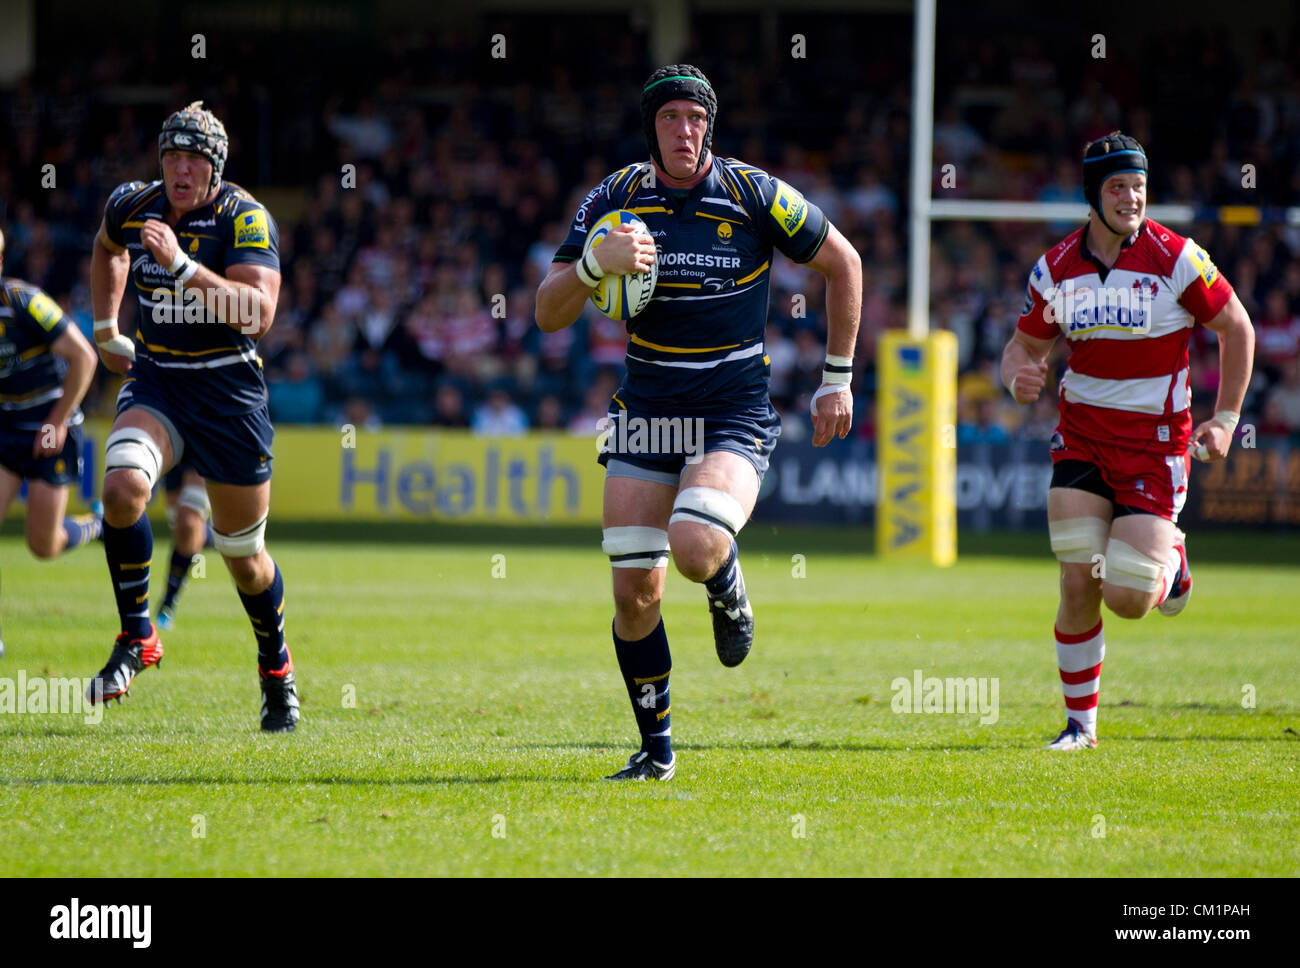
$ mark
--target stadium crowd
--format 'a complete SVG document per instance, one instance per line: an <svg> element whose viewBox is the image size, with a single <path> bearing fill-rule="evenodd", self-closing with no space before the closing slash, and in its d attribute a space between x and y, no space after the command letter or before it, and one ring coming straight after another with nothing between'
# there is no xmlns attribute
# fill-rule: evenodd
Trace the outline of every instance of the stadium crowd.
<svg viewBox="0 0 1300 968"><path fill-rule="evenodd" d="M279 220L283 281L274 328L259 346L278 423L429 424L511 435L533 428L592 433L621 375L625 330L590 307L572 328L545 335L532 323L533 297L583 193L611 170L644 156L635 104L639 83L651 67L618 18L595 18L582 33L582 46L605 51L599 82L584 84L583 55L563 28L521 19L517 55L489 68L467 56L463 34L417 35L380 41L363 86L333 79L301 53L240 39L241 55L279 66L265 87L214 66L196 83L160 85L172 68L160 48L131 59L113 45L58 60L57 74L28 76L0 94L0 116L11 136L0 143L0 223L7 240L4 271L47 289L90 336L89 251L107 194L118 182L157 177L156 132L165 113L203 93L232 134L228 178L255 192ZM935 135L935 197L1082 201L1079 152L1084 142L1118 126L1139 138L1151 156L1150 202L1300 206L1300 33L1269 32L1254 39L1160 28L1140 61L1122 52L1063 68L1028 33L975 40L960 32L941 33ZM730 30L719 43L701 44L702 17L688 57L714 79L721 104L714 147L774 172L826 211L863 256L865 286L856 376L857 434L873 434L874 356L879 333L905 323L911 26L905 17L860 18L862 37L823 22L808 37L831 55L790 65L788 44L755 61L761 30ZM1047 439L1055 422L1055 398L1019 409L999 386L996 363L1023 304L1027 273L1039 254L1074 227L1069 224L958 222L936 224L931 243L931 322L960 338L960 440L1001 440L1014 433ZM1243 421L1300 440L1300 226L1204 224L1171 227L1201 242L1238 292L1258 330L1257 368ZM822 281L779 255L773 267L768 342L774 401L785 417L787 438L807 436L807 399L820 382L825 340ZM1218 375L1213 335L1198 327L1192 343L1195 420L1208 416ZM110 413L117 379L101 368L85 409ZM41 186L50 164L57 184Z"/></svg>

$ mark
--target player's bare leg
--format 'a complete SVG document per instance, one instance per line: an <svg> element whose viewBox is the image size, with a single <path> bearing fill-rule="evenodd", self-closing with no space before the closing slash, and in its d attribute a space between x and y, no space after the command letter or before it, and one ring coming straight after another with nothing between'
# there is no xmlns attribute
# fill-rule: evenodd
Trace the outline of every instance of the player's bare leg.
<svg viewBox="0 0 1300 968"><path fill-rule="evenodd" d="M1190 572L1186 565L1185 550L1181 550L1183 535L1172 521L1153 514L1133 514L1117 518L1112 525L1106 556L1107 567L1103 590L1107 607L1122 618L1139 619L1172 595L1181 595L1183 605L1190 590Z"/></svg>
<svg viewBox="0 0 1300 968"><path fill-rule="evenodd" d="M751 514L759 491L759 476L750 461L731 451L715 451L704 455L700 462L686 466L668 530L674 563L682 576L705 585L709 597L717 654L724 665L731 667L740 664L748 654L753 640L753 617L740 568L735 537Z"/></svg>
<svg viewBox="0 0 1300 968"><path fill-rule="evenodd" d="M3 521L10 505L21 489L22 479L16 474L4 467L0 467L0 523Z"/></svg>
<svg viewBox="0 0 1300 968"><path fill-rule="evenodd" d="M172 537L172 552L168 575L167 590L157 618L158 627L165 630L173 628L179 600L197 556L204 547L212 543L212 530L208 522L211 510L203 478L191 469L183 473L181 488L166 493L168 521Z"/></svg>
<svg viewBox="0 0 1300 968"><path fill-rule="evenodd" d="M660 610L668 552L667 527L677 489L664 482L609 475L605 480L603 518L603 548L610 557L615 608L613 635L616 655L641 736L641 748L629 760L627 766L607 779L620 780L671 779L676 765L671 746L669 680L671 657Z"/></svg>
<svg viewBox="0 0 1300 968"><path fill-rule="evenodd" d="M3 522L5 515L10 504L21 488L22 480L17 475L5 468L0 467L0 522ZM4 657L5 651L2 639L0 639L0 658Z"/></svg>
<svg viewBox="0 0 1300 968"><path fill-rule="evenodd" d="M152 529L145 511L154 484L175 460L173 444L168 429L152 414L140 408L131 408L118 415L106 441L103 492L105 553L122 628L107 664L91 682L86 695L91 702L118 698L120 703L138 672L161 661L164 650L149 617L148 595L153 542Z"/></svg>
<svg viewBox="0 0 1300 968"><path fill-rule="evenodd" d="M1106 541L1114 508L1109 500L1082 489L1054 487L1049 490L1048 515L1052 546L1060 564L1060 600L1054 631L1058 667L1067 710L1067 727L1047 748L1061 751L1095 747L1100 671L1105 652L1101 615L1103 596L1102 579Z"/></svg>
<svg viewBox="0 0 1300 968"><path fill-rule="evenodd" d="M299 706L292 658L284 637L284 586L279 568L264 547L264 534L269 510L270 482L245 486L208 481L206 486L211 503L215 545L229 569L257 639L259 675L263 697L261 721L262 729L269 732L292 732L299 719Z"/></svg>

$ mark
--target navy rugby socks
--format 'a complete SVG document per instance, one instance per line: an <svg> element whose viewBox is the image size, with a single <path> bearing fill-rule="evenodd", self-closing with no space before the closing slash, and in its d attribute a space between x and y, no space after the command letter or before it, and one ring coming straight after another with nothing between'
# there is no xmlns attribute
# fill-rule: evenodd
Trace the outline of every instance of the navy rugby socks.
<svg viewBox="0 0 1300 968"><path fill-rule="evenodd" d="M121 630L131 638L148 638L151 626L148 600L151 558L153 547L153 532L147 516L142 513L135 523L125 528L115 528L105 522L103 526L103 539L106 557L114 587L114 593L121 622Z"/></svg>
<svg viewBox="0 0 1300 968"><path fill-rule="evenodd" d="M649 635L639 641L627 641L613 633L616 654L642 739L642 747L657 763L666 764L672 759L670 717L669 681L671 658L663 618Z"/></svg>
<svg viewBox="0 0 1300 968"><path fill-rule="evenodd" d="M278 564L273 563L275 570L272 582L264 591L251 596L238 589L240 597L257 637L259 666L262 671L269 673L281 672L290 660L284 637L284 585Z"/></svg>

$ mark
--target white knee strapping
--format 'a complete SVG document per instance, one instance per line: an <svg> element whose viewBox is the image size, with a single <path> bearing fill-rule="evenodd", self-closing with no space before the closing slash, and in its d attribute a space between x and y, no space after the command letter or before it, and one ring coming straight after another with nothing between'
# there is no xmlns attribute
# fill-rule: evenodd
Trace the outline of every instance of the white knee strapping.
<svg viewBox="0 0 1300 968"><path fill-rule="evenodd" d="M268 516L264 516L260 521L250 527L230 535L224 534L214 529L213 533L215 546L222 555L232 558L250 557L258 554L264 547L264 537Z"/></svg>
<svg viewBox="0 0 1300 968"><path fill-rule="evenodd" d="M613 568L634 568L651 569L666 566L669 553L669 543L666 531L655 528L638 526L603 528L602 549L609 557Z"/></svg>
<svg viewBox="0 0 1300 968"><path fill-rule="evenodd" d="M110 433L106 440L105 457L105 473L123 469L138 469L146 478L151 489L162 472L163 458L161 450L146 431L140 428L128 427Z"/></svg>
<svg viewBox="0 0 1300 968"><path fill-rule="evenodd" d="M747 519L740 502L725 492L714 488L696 486L682 490L674 503L670 523L689 522L706 525L734 536L742 529Z"/></svg>
<svg viewBox="0 0 1300 968"><path fill-rule="evenodd" d="M1147 593L1156 592L1161 589L1163 568L1160 562L1147 556L1125 542L1112 538L1108 543L1105 554L1105 571L1104 580L1110 584Z"/></svg>
<svg viewBox="0 0 1300 968"><path fill-rule="evenodd" d="M1059 561L1069 563L1087 563L1094 560L1094 556L1105 552L1110 525L1100 518L1082 517L1049 522L1049 533L1052 551Z"/></svg>
<svg viewBox="0 0 1300 968"><path fill-rule="evenodd" d="M206 521L210 518L210 505L206 489L203 485L190 484L183 487L179 495L178 506L188 508L198 513Z"/></svg>

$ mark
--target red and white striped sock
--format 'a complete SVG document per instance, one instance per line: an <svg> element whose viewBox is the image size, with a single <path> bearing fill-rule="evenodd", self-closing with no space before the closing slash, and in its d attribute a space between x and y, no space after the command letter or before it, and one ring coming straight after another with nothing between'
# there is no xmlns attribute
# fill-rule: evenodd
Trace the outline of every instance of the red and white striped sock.
<svg viewBox="0 0 1300 968"><path fill-rule="evenodd" d="M1101 666L1105 651L1101 620L1094 628L1084 633L1066 634L1054 628L1058 664L1068 716L1076 721L1090 734L1095 737Z"/></svg>

